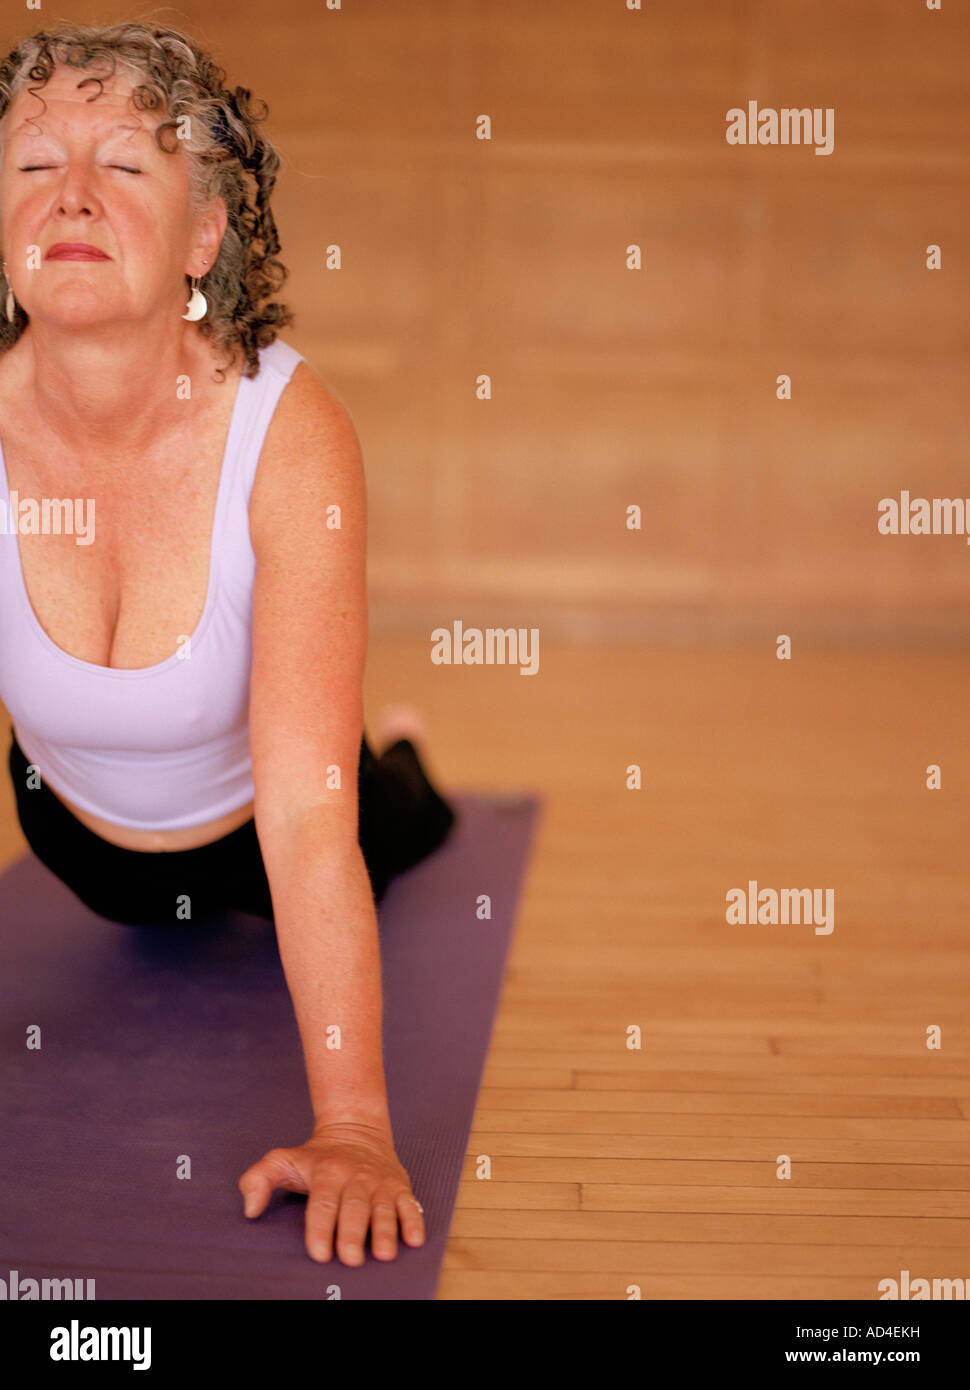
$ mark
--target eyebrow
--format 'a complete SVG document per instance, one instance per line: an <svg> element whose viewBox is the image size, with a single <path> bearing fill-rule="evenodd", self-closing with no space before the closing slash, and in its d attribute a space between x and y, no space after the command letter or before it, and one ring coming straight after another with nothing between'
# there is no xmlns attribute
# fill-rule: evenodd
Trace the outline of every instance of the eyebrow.
<svg viewBox="0 0 970 1390"><path fill-rule="evenodd" d="M10 139L25 131L27 127L36 127L36 133L44 134L48 132L43 127L40 120L28 117L18 126L11 131ZM139 123L122 123L113 127L105 133L105 138L120 131L128 131L132 133L149 133L146 127ZM55 124L63 127L64 123L55 119Z"/></svg>

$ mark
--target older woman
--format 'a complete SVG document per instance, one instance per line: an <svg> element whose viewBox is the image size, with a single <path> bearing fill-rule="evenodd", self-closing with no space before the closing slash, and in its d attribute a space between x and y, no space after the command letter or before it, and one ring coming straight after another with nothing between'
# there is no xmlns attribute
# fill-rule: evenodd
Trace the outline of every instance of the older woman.
<svg viewBox="0 0 970 1390"><path fill-rule="evenodd" d="M301 1032L315 1124L300 1147L271 1150L238 1179L248 1216L260 1215L276 1187L307 1193L306 1244L312 1258L362 1264L366 1237L381 1260L425 1239L421 1208L395 1152L387 1108L381 1041L380 968L375 904L392 878L443 842L456 816L427 780L411 740L401 737L377 760L363 737L362 678L366 647L365 486L358 442L346 409L276 332L292 315L273 297L285 276L269 202L279 158L258 127L265 115L188 37L150 25L130 24L39 33L19 45L0 66L0 214L5 282L0 285L0 497L9 532L0 538L0 696L14 720L10 764L22 827L35 853L98 913L123 923L173 923L232 907L271 918ZM342 1047L327 1047L327 1029L340 1025ZM41 524L54 515L84 526Z"/></svg>

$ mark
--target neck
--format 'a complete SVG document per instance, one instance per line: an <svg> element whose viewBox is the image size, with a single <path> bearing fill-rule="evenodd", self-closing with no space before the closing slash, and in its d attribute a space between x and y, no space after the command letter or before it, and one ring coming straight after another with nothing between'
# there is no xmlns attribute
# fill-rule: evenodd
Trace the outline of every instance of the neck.
<svg viewBox="0 0 970 1390"><path fill-rule="evenodd" d="M200 385L204 343L193 324L167 320L147 327L144 323L125 331L114 325L93 330L75 330L31 321L23 336L32 358L29 364L34 409L47 428L68 445L84 439L85 452L94 451L105 457L118 450L126 454L143 448L185 419L185 401L177 393L178 378L186 374L194 385Z"/></svg>

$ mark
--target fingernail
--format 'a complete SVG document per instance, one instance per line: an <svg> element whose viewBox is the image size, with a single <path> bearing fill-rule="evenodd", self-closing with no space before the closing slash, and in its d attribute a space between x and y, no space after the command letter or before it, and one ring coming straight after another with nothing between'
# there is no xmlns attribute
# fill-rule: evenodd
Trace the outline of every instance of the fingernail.
<svg viewBox="0 0 970 1390"><path fill-rule="evenodd" d="M252 1194L248 1194L245 1198L245 1204L244 1208L246 1216L252 1216L255 1210L256 1204L256 1197Z"/></svg>

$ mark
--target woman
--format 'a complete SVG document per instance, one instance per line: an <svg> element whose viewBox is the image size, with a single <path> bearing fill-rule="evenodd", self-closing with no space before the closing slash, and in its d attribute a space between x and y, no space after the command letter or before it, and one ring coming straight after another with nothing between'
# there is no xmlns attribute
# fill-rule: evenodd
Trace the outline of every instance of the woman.
<svg viewBox="0 0 970 1390"><path fill-rule="evenodd" d="M0 541L0 696L14 720L10 764L23 831L36 854L97 912L123 923L173 923L231 907L271 917L301 1032L315 1122L304 1145L270 1151L238 1179L248 1216L260 1215L275 1187L308 1194L305 1243L312 1258L362 1264L368 1229L376 1258L395 1259L399 1232L413 1246L425 1239L421 1208L393 1146L382 1063L380 969L375 905L392 877L428 855L447 835L456 815L426 779L411 740L401 737L377 760L362 733L362 676L366 650L365 485L358 441L345 408L276 332L292 315L273 298L285 276L269 202L279 158L258 127L265 116L189 38L151 25L42 31L18 46L0 67L0 230L5 280L0 289L0 498L10 522ZM326 1029L340 1024L342 1048L328 1049Z"/></svg>

